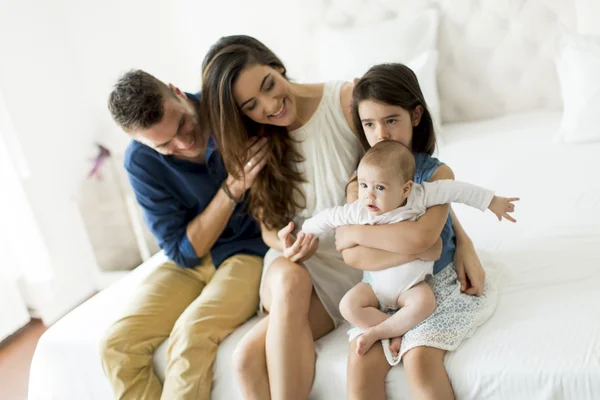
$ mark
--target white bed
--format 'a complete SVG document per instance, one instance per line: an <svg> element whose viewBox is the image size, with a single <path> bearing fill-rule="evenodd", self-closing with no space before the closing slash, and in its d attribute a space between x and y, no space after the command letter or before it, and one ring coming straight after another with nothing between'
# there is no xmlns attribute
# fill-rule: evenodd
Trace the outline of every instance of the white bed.
<svg viewBox="0 0 600 400"><path fill-rule="evenodd" d="M600 320L597 309L600 302L600 181L597 177L600 143L575 146L554 143L553 138L560 122L560 114L551 112L534 112L478 122L446 126L440 158L452 167L457 178L495 189L499 194L522 197L517 209L518 224L498 223L492 215L455 206L456 212L476 243L486 267L501 283L499 304L493 317L456 351L446 356L446 365L458 399L600 399ZM111 391L100 366L98 342L109 324L114 321L140 281L160 263L162 256L158 255L122 280L79 307L48 330L40 340L32 363L30 383L30 399L111 399ZM346 358L348 346L345 333L346 325L317 342L317 368L311 399L345 399ZM214 369L213 398L231 400L241 398L232 374L231 354L240 337L257 321L253 319L227 338L220 347ZM408 395L402 366L397 366L387 376L388 399L407 399ZM155 357L155 366L160 376L164 372L166 348L163 343Z"/></svg>

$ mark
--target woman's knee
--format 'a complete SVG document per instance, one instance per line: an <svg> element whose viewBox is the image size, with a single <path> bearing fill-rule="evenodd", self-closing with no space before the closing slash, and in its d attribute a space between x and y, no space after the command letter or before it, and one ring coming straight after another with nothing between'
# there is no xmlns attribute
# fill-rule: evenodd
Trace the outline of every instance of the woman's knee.
<svg viewBox="0 0 600 400"><path fill-rule="evenodd" d="M273 262L269 285L273 297L273 301L282 302L290 301L291 302L296 302L302 299L306 300L308 305L312 291L312 280L306 268L294 263L283 257L280 257Z"/></svg>

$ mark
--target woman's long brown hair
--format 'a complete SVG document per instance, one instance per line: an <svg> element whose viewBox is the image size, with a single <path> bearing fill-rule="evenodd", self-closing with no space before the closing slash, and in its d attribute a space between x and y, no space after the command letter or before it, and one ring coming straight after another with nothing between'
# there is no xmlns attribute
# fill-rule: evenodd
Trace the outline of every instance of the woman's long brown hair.
<svg viewBox="0 0 600 400"><path fill-rule="evenodd" d="M412 113L418 105L422 106L424 110L419 123L413 130L412 149L413 153L425 153L431 155L435 152L436 138L432 119L415 73L406 65L398 63L376 65L370 68L356 84L353 90L353 106L352 110L353 120L360 142L365 150L370 148L358 112L359 102L367 100L372 100L392 105L399 106Z"/></svg>
<svg viewBox="0 0 600 400"><path fill-rule="evenodd" d="M266 165L256 178L250 190L249 208L252 215L269 229L280 229L289 223L303 205L297 199L304 199L299 185L305 181L294 165L304 161L301 155L295 147L286 127L258 124L243 114L235 101L232 88L243 69L252 65L267 65L280 71L286 78L286 69L278 57L260 41L248 36L237 35L220 38L211 48L203 61L202 70L201 119L205 125L205 129L209 129L215 137L227 169L232 174L236 171L243 171L248 139L255 136L268 138L270 147ZM294 196L297 192L301 197Z"/></svg>

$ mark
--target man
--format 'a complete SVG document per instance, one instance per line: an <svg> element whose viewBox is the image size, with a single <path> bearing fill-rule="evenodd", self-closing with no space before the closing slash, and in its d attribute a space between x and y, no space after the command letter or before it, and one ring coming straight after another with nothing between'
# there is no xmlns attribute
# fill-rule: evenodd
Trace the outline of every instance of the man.
<svg viewBox="0 0 600 400"><path fill-rule="evenodd" d="M103 369L111 382L116 398L124 399L209 399L212 380L212 366L218 345L227 335L252 316L258 308L258 290L262 268L262 257L267 249L262 240L259 226L248 214L244 194L266 162L267 146L263 141L249 143L246 166L240 181L228 173L209 133L199 121L199 97L183 93L172 84L167 85L140 69L122 75L109 97L108 107L114 119L133 139L125 154L125 167L137 199L143 209L146 222L170 260L153 272L139 288L123 317L111 326L101 345ZM168 361L164 385L159 380L153 368L152 355L157 346L169 338Z"/></svg>

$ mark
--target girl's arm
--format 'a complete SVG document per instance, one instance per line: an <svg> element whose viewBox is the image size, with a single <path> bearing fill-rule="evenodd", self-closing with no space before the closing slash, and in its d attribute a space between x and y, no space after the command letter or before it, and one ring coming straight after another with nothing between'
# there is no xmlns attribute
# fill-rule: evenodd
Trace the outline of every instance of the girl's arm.
<svg viewBox="0 0 600 400"><path fill-rule="evenodd" d="M460 223L455 214L453 210L450 211L454 229L457 244L465 243L469 244L473 244L472 243L470 238Z"/></svg>
<svg viewBox="0 0 600 400"><path fill-rule="evenodd" d="M483 294L485 278L485 272L482 267L471 240L460 223L453 211L451 211L451 215L453 223L456 240L456 250L454 259L454 263L456 267L458 279L461 285L461 291L468 294L479 296Z"/></svg>
<svg viewBox="0 0 600 400"><path fill-rule="evenodd" d="M448 217L449 205L440 205L427 209L425 214L416 221L406 221L392 224L371 226L361 226L355 225L338 228L336 238L336 247L341 251L358 245L404 254L419 254L431 247L439 238ZM430 182L442 179L454 179L454 175L451 169L445 164L437 168L431 177Z"/></svg>
<svg viewBox="0 0 600 400"><path fill-rule="evenodd" d="M421 254L411 255L400 254L378 249L361 246L357 246L347 249L342 252L343 258L345 263L357 269L368 271L374 271L386 269L390 267L407 263L418 259L426 261L435 261L439 259L442 251L442 243L440 238L434 245Z"/></svg>
<svg viewBox="0 0 600 400"><path fill-rule="evenodd" d="M442 249L442 244L440 239L435 244L420 254L402 254L358 245L341 251L345 263L355 268L368 271L375 271L389 268L393 266L407 263L419 259L427 261L436 261L440 257ZM358 198L358 181L354 173L346 187L347 203L354 203Z"/></svg>

